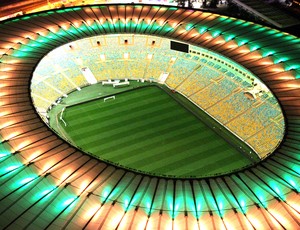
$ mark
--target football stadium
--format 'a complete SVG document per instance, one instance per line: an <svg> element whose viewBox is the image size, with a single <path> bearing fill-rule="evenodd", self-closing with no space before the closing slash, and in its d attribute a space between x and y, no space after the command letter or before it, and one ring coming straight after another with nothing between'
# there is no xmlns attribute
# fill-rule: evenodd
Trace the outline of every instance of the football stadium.
<svg viewBox="0 0 300 230"><path fill-rule="evenodd" d="M300 39L290 34L255 23L196 9L146 4L107 4L78 6L32 13L5 20L0 23L0 187L0 229L244 229L300 229L300 159L299 155L300 71Z"/></svg>

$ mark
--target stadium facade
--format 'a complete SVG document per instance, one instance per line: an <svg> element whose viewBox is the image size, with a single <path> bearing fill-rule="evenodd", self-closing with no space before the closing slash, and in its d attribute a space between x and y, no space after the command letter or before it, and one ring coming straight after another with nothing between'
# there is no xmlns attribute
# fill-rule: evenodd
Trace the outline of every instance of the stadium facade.
<svg viewBox="0 0 300 230"><path fill-rule="evenodd" d="M47 228L90 229L262 229L298 229L300 216L299 181L300 168L299 155L299 81L300 73L299 58L300 40L291 35L249 22L196 10L172 7L144 5L119 5L86 6L46 11L20 17L2 22L0 26L1 41L0 86L1 99L0 124L1 143L0 174L1 191L0 224L3 229L43 229ZM147 175L117 167L96 159L78 150L57 136L42 120L34 108L30 92L30 84L33 72L39 61L49 52L59 46L82 38L108 34L122 34L124 33L150 35L168 38L202 47L220 54L238 63L260 78L274 94L282 107L285 118L285 137L273 154L254 166L227 175L203 178L180 179Z"/></svg>

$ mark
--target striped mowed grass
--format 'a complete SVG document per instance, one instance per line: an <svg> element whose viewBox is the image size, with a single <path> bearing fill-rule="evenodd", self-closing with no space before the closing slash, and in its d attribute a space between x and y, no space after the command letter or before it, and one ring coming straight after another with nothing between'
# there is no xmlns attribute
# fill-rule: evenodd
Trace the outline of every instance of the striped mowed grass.
<svg viewBox="0 0 300 230"><path fill-rule="evenodd" d="M232 168L239 168L249 164L249 160L221 137L163 90L156 86L148 86L117 94L114 99L105 101L101 99L95 100L67 108L65 112L64 117L68 125L65 130L76 145L85 151L97 156L101 159L110 161L122 166L147 173L166 176L185 177L195 176L199 177L229 172Z"/></svg>

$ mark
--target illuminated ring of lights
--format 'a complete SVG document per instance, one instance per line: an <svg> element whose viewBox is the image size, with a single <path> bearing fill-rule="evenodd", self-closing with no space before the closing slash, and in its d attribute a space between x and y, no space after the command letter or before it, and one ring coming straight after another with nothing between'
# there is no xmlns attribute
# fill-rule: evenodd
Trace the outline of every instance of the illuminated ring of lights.
<svg viewBox="0 0 300 230"><path fill-rule="evenodd" d="M293 36L247 22L200 11L161 6L135 5L97 5L47 11L3 22L0 26L1 41L0 98L0 130L2 146L11 147L11 151L0 155L1 212L0 220L3 225L10 226L24 222L26 226L38 224L38 217L45 215L42 211L36 212L34 218L27 218L22 211L40 206L47 210L48 219L42 222L43 227L64 226L97 227L107 229L128 224L126 220L130 218L129 223L138 229L142 226L151 226L158 222L167 226L174 226L185 219L188 225L197 229L203 225L231 228L233 226L256 228L262 226L269 228L299 227L300 211L299 204L299 186L300 164L296 154L300 147L298 131L299 97L300 93L299 88L300 67L297 63L300 57L299 52L300 40ZM255 74L270 88L282 106L286 121L286 136L274 154L254 167L230 175L212 178L183 180L152 177L117 168L78 151L57 137L41 120L33 107L29 91L32 72L41 58L56 47L74 40L94 35L126 32L161 36L201 46L229 57ZM39 194L41 184L47 187ZM23 197L35 200L30 202L24 201ZM29 197L36 189L37 195ZM53 158L43 158L51 154ZM275 210L280 206L280 214ZM19 191L24 191L20 198ZM71 212L69 218L64 216ZM49 207L59 207L53 210ZM11 211L15 215L8 215ZM130 213L135 217L128 217Z"/></svg>

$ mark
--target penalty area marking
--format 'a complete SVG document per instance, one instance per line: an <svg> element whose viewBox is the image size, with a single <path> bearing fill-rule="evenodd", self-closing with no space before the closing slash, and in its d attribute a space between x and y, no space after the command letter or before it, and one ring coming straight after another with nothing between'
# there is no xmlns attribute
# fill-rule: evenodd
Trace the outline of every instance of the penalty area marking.
<svg viewBox="0 0 300 230"><path fill-rule="evenodd" d="M67 124L66 123L63 119L63 113L66 107L64 107L61 112L60 117L60 119L64 124L66 128Z"/></svg>
<svg viewBox="0 0 300 230"><path fill-rule="evenodd" d="M105 102L108 100L115 100L115 96L109 96L111 97L107 97L102 100Z"/></svg>

